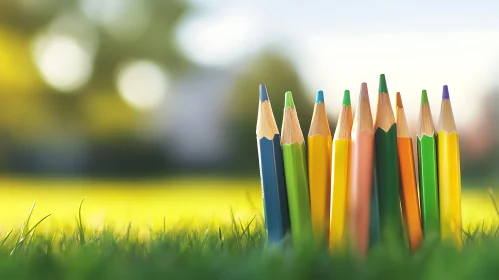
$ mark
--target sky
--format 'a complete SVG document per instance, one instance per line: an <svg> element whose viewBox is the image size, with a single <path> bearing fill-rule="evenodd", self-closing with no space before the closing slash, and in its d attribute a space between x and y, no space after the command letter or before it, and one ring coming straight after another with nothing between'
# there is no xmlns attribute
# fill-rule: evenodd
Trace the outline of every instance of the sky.
<svg viewBox="0 0 499 280"><path fill-rule="evenodd" d="M324 90L328 113L337 114L341 104L343 89L350 89L355 107L361 82L368 82L372 108L376 102L379 74L383 73L387 75L388 88L393 102L397 91L401 92L409 122L417 122L421 89L427 89L431 106L436 123L438 118L442 85L448 84L458 126L470 125L479 116L481 104L470 102L471 97L482 96L498 85L495 78L499 71L499 1L411 1L333 1L237 0L191 0L194 9L183 21L178 33L178 40L186 55L199 64L215 67L229 67L244 63L245 58L268 46L278 46L289 56L304 79L307 90L306 94L312 99L318 89Z"/></svg>

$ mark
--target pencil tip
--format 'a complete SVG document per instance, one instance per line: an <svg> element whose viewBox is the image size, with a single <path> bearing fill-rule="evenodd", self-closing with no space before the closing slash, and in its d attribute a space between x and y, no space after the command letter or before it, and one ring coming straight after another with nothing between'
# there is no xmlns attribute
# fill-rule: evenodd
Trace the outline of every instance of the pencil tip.
<svg viewBox="0 0 499 280"><path fill-rule="evenodd" d="M268 100L268 95L267 91L266 86L265 84L260 84L260 102L265 102L263 101Z"/></svg>
<svg viewBox="0 0 499 280"><path fill-rule="evenodd" d="M366 84L365 82L361 84L361 96L365 96L368 97L368 91L367 82Z"/></svg>
<svg viewBox="0 0 499 280"><path fill-rule="evenodd" d="M324 103L324 95L322 90L320 90L317 92L316 99L316 104L320 103L320 102Z"/></svg>
<svg viewBox="0 0 499 280"><path fill-rule="evenodd" d="M444 85L443 88L442 98L443 100L448 99L450 99L448 88L448 86L446 85Z"/></svg>
<svg viewBox="0 0 499 280"><path fill-rule="evenodd" d="M346 106L350 106L351 104L350 96L350 92L349 90L345 90L344 93L343 99L343 103L342 104Z"/></svg>
<svg viewBox="0 0 499 280"><path fill-rule="evenodd" d="M401 109L403 108L403 105L401 96L400 92L397 92L396 95L396 106Z"/></svg>
<svg viewBox="0 0 499 280"><path fill-rule="evenodd" d="M421 106L422 105L427 104L429 103L428 99L427 92L426 90L422 90Z"/></svg>
<svg viewBox="0 0 499 280"><path fill-rule="evenodd" d="M294 102L293 100L292 93L289 91L287 91L285 95L285 108L295 108Z"/></svg>
<svg viewBox="0 0 499 280"><path fill-rule="evenodd" d="M379 87L379 94L385 93L389 93L388 92L386 81L385 74L381 74L380 76Z"/></svg>

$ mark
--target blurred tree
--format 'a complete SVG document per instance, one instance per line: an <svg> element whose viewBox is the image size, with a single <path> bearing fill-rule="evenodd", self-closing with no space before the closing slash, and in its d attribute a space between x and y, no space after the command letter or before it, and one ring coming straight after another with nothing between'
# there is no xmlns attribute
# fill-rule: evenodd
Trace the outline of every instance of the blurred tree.
<svg viewBox="0 0 499 280"><path fill-rule="evenodd" d="M313 109L314 92L306 92L300 77L293 64L289 59L277 51L270 50L266 50L254 58L250 59L249 63L245 64L237 76L230 90L229 99L231 106L230 116L234 116L234 121L240 124L256 126L257 110L259 94L259 84L266 84L275 117L279 128L281 126L285 92L290 90L293 94L293 98L299 115L300 123L305 135L309 127Z"/></svg>
<svg viewBox="0 0 499 280"><path fill-rule="evenodd" d="M295 69L295 67L289 59L277 51L267 50L250 59L244 66L236 77L230 91L228 101L231 119L231 130L236 139L232 145L233 150L237 149L235 162L231 163L230 167L253 172L258 168L256 148L256 125L259 97L259 84L266 84L275 118L280 131L281 126L285 92L290 90L293 94L293 97L298 114L303 134L306 139L313 111L313 101L315 93L311 92L306 93L299 75Z"/></svg>
<svg viewBox="0 0 499 280"><path fill-rule="evenodd" d="M174 76L181 73L191 65L177 47L174 36L180 18L188 11L189 7L186 1L140 0L48 0L42 1L20 0L2 0L0 6L0 95L12 95L22 91L43 94L43 97L33 98L28 98L23 102L45 107L36 110L45 110L44 115L52 115L54 119L66 120L72 124L89 128L88 132L91 139L95 132L102 133L102 125L94 120L99 119L106 124L107 133L128 131L133 133L134 128L128 120L140 118L139 112L122 109L126 104L119 98L115 82L117 71L121 65L132 59L143 59L151 61L166 68L169 74ZM53 94L59 89L41 85L39 77L36 73L33 61L27 58L33 57L33 43L37 37L53 33L61 36L74 37L92 56L91 77L84 85L73 90L73 94ZM89 114L88 104L95 104L95 100L105 100L107 110L96 109ZM24 110L14 106L4 106L4 117ZM23 128L10 125L1 128L15 134ZM29 126L37 125L38 118L31 118L22 123ZM108 98L96 97L92 95L115 95ZM53 110L58 104L65 107ZM0 124L9 120L0 120ZM45 99L40 104L39 99Z"/></svg>
<svg viewBox="0 0 499 280"><path fill-rule="evenodd" d="M151 62L165 70L172 81L192 65L182 54L175 41L175 33L180 20L190 8L187 1L175 0L0 0L0 100L2 107L0 114L0 146L7 155L0 158L5 166L9 166L8 162L23 161L11 165L21 171L46 149L58 154L60 141L68 140L68 150L75 144L74 138L83 143L80 152L89 157L84 159L94 170L113 165L117 171L125 164L129 170L138 165L146 166L149 161L162 162L163 153L151 143L143 143L137 132L141 120L148 115L135 110L119 95L116 83L119 70L129 61L138 60ZM80 85L67 89L58 86L47 76L55 75L59 83L67 83L61 69L76 73L82 68L89 73ZM40 58L40 46L51 45L51 54ZM134 153L127 162L118 156L132 149ZM68 161L78 161L83 156L69 153ZM70 57L75 53L81 57ZM112 146L120 146L113 150Z"/></svg>

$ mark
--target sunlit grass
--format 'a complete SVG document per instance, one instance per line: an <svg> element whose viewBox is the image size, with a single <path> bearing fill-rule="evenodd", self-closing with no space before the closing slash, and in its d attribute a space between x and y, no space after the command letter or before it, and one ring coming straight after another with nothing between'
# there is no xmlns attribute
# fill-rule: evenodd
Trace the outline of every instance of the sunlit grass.
<svg viewBox="0 0 499 280"><path fill-rule="evenodd" d="M33 202L37 202L36 210L32 217L36 219L51 213L50 218L41 225L40 230L45 231L55 228L63 228L69 224L73 225L77 214L76 210L81 201L85 197L83 222L91 228L101 228L106 225L125 230L129 224L147 234L150 228L156 230L165 227L193 227L210 224L215 225L231 223L231 211L237 220L247 222L262 213L263 209L259 184L257 180L193 179L179 179L140 181L110 181L16 179L2 179L0 183L0 210L9 215L0 215L0 233L20 226Z"/></svg>
<svg viewBox="0 0 499 280"><path fill-rule="evenodd" d="M497 237L499 212L495 207L487 190L463 192L463 216L465 225L472 225L463 231L464 247L461 251L432 237L426 238L418 251L412 254L407 248L392 244L375 244L365 260L351 251L341 255L331 254L326 247L308 244L302 248L291 248L289 236L280 244L267 245L261 217L261 195L258 180L185 179L177 180L122 182L114 181L76 181L12 179L0 181L0 226L0 279L261 279L390 279L411 277L415 279L496 279L499 244Z"/></svg>
<svg viewBox="0 0 499 280"><path fill-rule="evenodd" d="M231 223L217 228L172 228L153 231L147 238L141 238L136 230L129 227L124 232L108 226L101 229L90 229L82 222L84 204L80 204L76 221L78 226L71 231L60 230L45 234L36 234L38 227L47 220L35 220L30 213L24 220L22 227L1 236L0 245L0 279L260 279L422 279L497 279L497 262L499 258L499 241L493 231L478 230L464 234L464 248L460 250L449 244L439 242L436 236L426 238L418 251L411 253L407 247L387 241L375 244L365 259L350 251L337 254L329 252L327 247L312 243L293 248L288 237L279 244L267 245L263 226L256 221L244 224L231 215ZM496 232L499 227L495 222Z"/></svg>
<svg viewBox="0 0 499 280"><path fill-rule="evenodd" d="M256 217L260 222L263 210L259 181L255 179L215 179L211 178L122 181L112 180L64 180L4 178L0 180L0 212L9 214L0 215L0 232L7 232L12 229L21 227L24 220L33 202L37 203L32 220L37 220L48 214L52 215L38 227L40 232L46 232L56 229L71 230L76 225L75 219L78 215L78 206L83 198L87 197L83 207L84 213L82 217L83 223L90 228L101 229L107 225L125 232L130 225L145 236L149 235L151 229L156 230L173 227L194 228L207 225L215 227L230 224L232 220L231 213L238 222L246 223ZM487 227L498 219L488 191L484 189L477 190L463 190L462 204L463 224L465 228L483 224Z"/></svg>

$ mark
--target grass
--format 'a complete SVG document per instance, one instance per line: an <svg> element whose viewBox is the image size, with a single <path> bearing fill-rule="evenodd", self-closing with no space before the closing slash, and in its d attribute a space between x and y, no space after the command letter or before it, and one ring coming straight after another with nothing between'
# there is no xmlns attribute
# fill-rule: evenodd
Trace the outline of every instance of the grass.
<svg viewBox="0 0 499 280"><path fill-rule="evenodd" d="M76 226L71 231L57 230L51 233L37 234L37 227L50 218L49 214L38 220L33 220L34 204L20 229L7 232L0 240L0 279L151 279L155 278L174 279L330 279L339 278L360 279L376 278L381 279L496 279L499 272L499 240L497 236L499 224L488 230L482 225L464 232L464 249L460 252L451 245L441 243L435 238L426 239L420 250L412 255L405 247L386 244L374 246L365 261L349 251L341 255L331 255L324 247L311 244L300 249L292 249L287 239L281 244L267 246L260 217L254 217L249 223L243 223L231 215L232 222L224 227L211 227L200 229L176 228L150 229L150 238L139 238L138 231L129 225L125 231L107 227L100 229L90 229L84 226L84 204L82 199L79 209L74 212ZM494 199L495 209L499 215Z"/></svg>
<svg viewBox="0 0 499 280"><path fill-rule="evenodd" d="M7 211L8 215L0 215L0 233L8 231L13 228L20 228L33 202L37 201L37 211L33 213L32 220L39 220L46 214L53 215L38 227L37 232L47 233L55 229L71 230L75 217L74 211L83 197L87 197L83 222L87 228L101 228L105 226L111 226L117 230L126 231L130 223L139 230L138 235L142 237L149 237L150 228L156 231L166 227L203 227L207 224L222 225L231 223L232 219L230 215L231 209L236 220L247 224L256 215L260 215L263 211L259 179L189 178L174 178L154 180L125 180L121 181L111 180L98 180L6 178L0 177L0 213ZM486 190L481 189L463 190L462 208L464 224L480 224L484 222L486 227L498 220Z"/></svg>
<svg viewBox="0 0 499 280"><path fill-rule="evenodd" d="M460 251L431 237L426 239L419 251L412 254L405 248L392 244L374 245L365 261L349 251L342 255L332 255L322 246L308 244L300 249L293 249L288 239L277 245L267 245L259 205L260 193L254 182L212 181L219 189L208 186L205 191L200 188L192 189L193 181L166 182L183 188L158 191L154 184L161 185L165 182L154 182L139 190L109 187L107 182L90 187L65 188L66 181L55 182L56 187L45 187L53 181L42 183L40 189L25 187L32 181L12 182L17 187L9 189L0 183L0 227L0 279L147 279L151 278L174 279L331 279L338 278L361 279L379 278L428 279L496 279L499 274L499 222L499 211L492 194L471 192L463 196L463 214L468 215L464 234L464 249ZM180 206L172 205L176 200L191 212L181 212L209 220L213 213L205 214L214 209L227 218L216 217L215 222L192 225L178 224ZM96 223L92 217L101 212L101 208L114 210L105 213L109 219L123 219L120 223ZM124 207L121 203L136 210L141 214L125 223ZM211 197L211 204L199 204L198 198L190 198L194 193L198 196ZM154 222L137 219L150 216ZM32 198L37 198L37 204L27 203ZM229 188L237 184L239 189Z"/></svg>
<svg viewBox="0 0 499 280"><path fill-rule="evenodd" d="M10 215L0 215L0 232L16 227L20 227L27 214L25 210L32 206L33 201L37 201L37 210L33 215L34 219L42 218L42 214L51 213L52 217L40 226L39 231L48 232L55 228L62 228L74 222L74 210L83 197L87 197L85 204L84 224L91 228L101 227L105 225L112 225L115 229L126 230L129 223L140 228L139 235L147 237L149 233L149 227L158 230L162 229L165 223L167 227L179 225L196 227L211 223L226 224L232 222L229 214L232 208L235 218L247 223L256 215L262 214L261 192L258 180L224 179L175 179L139 181L109 181L34 179L0 179L0 212L8 211Z"/></svg>

